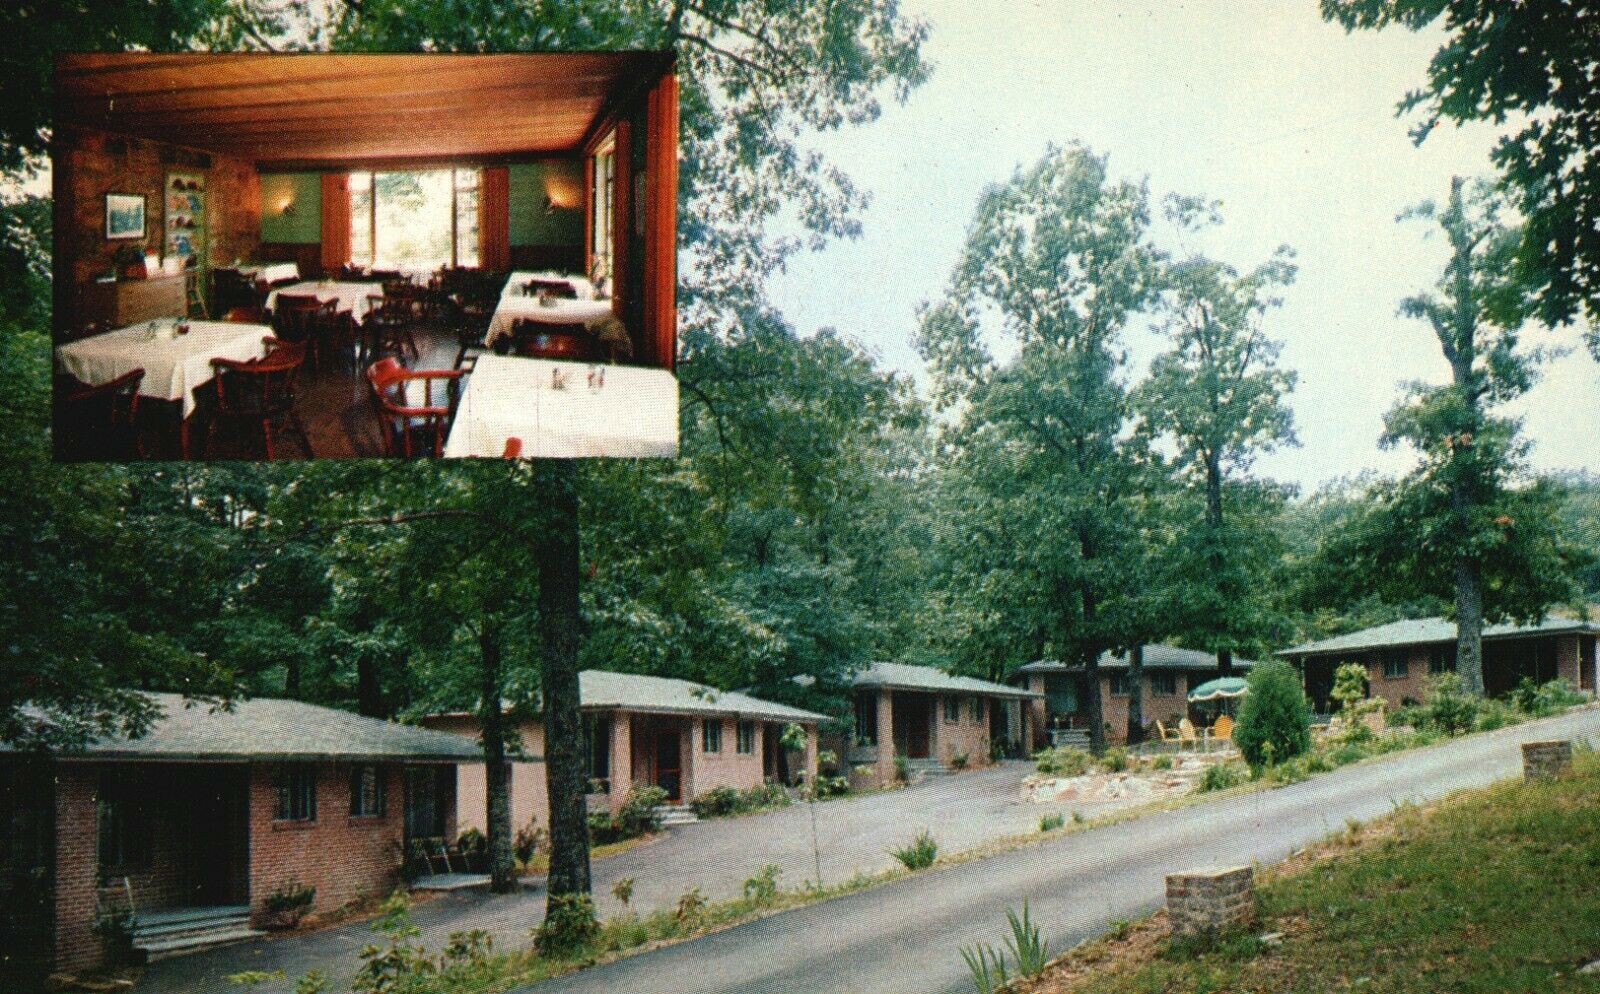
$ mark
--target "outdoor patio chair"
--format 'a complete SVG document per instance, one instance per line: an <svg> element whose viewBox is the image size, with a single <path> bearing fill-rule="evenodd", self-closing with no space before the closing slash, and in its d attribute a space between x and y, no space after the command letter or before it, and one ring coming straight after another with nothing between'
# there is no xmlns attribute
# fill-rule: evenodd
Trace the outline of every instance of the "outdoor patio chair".
<svg viewBox="0 0 1600 994"><path fill-rule="evenodd" d="M1156 720L1155 725L1156 729L1160 737L1160 741L1164 743L1181 743L1181 737L1180 732L1176 729L1168 729L1163 722Z"/></svg>
<svg viewBox="0 0 1600 994"><path fill-rule="evenodd" d="M229 421L240 423L252 432L258 428L265 457L269 462L275 458L274 434L284 425L292 426L300 438L307 458L315 458L310 439L297 411L297 390L298 374L305 361L305 347L302 343L288 342L271 336L262 339L268 350L262 358L244 361L216 357L211 360L216 405L207 431L208 452L219 423Z"/></svg>
<svg viewBox="0 0 1600 994"><path fill-rule="evenodd" d="M1231 741L1234 725L1234 721L1229 715L1223 714L1216 719L1209 732L1211 740Z"/></svg>
<svg viewBox="0 0 1600 994"><path fill-rule="evenodd" d="M1179 727L1180 745L1185 744L1201 745L1204 741L1202 733L1198 731L1190 720L1186 717L1180 720Z"/></svg>

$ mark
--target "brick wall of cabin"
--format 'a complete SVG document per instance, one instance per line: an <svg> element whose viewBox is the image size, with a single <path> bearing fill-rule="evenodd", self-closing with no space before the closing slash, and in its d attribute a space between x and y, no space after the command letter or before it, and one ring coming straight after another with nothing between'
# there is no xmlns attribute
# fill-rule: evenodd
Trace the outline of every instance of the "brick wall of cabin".
<svg viewBox="0 0 1600 994"><path fill-rule="evenodd" d="M1556 640L1556 650L1558 673L1558 678L1564 680L1570 687L1577 688L1581 687L1581 676L1579 668L1579 635L1560 635Z"/></svg>
<svg viewBox="0 0 1600 994"><path fill-rule="evenodd" d="M76 317L71 311L72 288L112 268L112 255L121 245L141 245L139 241L105 239L105 194L109 192L143 194L146 201L146 233L142 250L159 256L164 248L164 183L168 171L199 172L206 176L207 258L212 264L255 256L260 234L260 182L252 162L212 153L197 153L161 142L121 137L86 129L68 129L58 136L54 246L57 278L64 281L64 293L57 305L65 305L68 313L57 315L57 327L73 327ZM209 167L199 168L197 164L209 160Z"/></svg>
<svg viewBox="0 0 1600 994"><path fill-rule="evenodd" d="M253 764L249 778L250 894L253 907L259 915L264 899L285 886L296 884L316 886L314 912L328 912L356 898L382 893L396 885L404 830L405 786L401 764L380 764L386 795L382 817L350 817L350 783L352 766L340 763L317 763L317 818L310 822L276 822L276 765Z"/></svg>
<svg viewBox="0 0 1600 994"><path fill-rule="evenodd" d="M762 723L756 722L752 752L745 754L737 753L737 721L729 718L707 718L694 720L690 744L689 759L693 779L686 777L685 803L721 786L745 791L764 783ZM702 729L707 723L720 726L722 730L720 752L705 752Z"/></svg>
<svg viewBox="0 0 1600 994"><path fill-rule="evenodd" d="M1046 699L1041 697L1027 700L1024 705L1029 716L1028 723L1033 742L1024 744L1029 752L1033 751L1048 745L1049 724ZM1045 678L1043 674L1031 673L1026 677L1025 688L1040 695L1045 694Z"/></svg>
<svg viewBox="0 0 1600 994"><path fill-rule="evenodd" d="M1151 729L1158 720L1171 729L1188 714L1187 694L1189 687L1210 678L1210 676L1197 676L1182 672L1174 672L1175 686L1173 694L1158 694L1155 689L1149 672L1142 677L1141 711L1145 728ZM1110 727L1106 739L1112 743L1126 743L1131 696L1127 694L1113 694L1111 676L1107 673L1101 676L1101 694L1103 719Z"/></svg>
<svg viewBox="0 0 1600 994"><path fill-rule="evenodd" d="M951 764L957 755L964 753L966 757L966 767L971 768L989 764L989 709L996 705L992 699L984 698L982 718L974 718L971 709L972 695L938 695L934 707L934 737L931 745L933 755L946 764ZM948 699L955 699L957 719L953 722L946 720L945 704Z"/></svg>

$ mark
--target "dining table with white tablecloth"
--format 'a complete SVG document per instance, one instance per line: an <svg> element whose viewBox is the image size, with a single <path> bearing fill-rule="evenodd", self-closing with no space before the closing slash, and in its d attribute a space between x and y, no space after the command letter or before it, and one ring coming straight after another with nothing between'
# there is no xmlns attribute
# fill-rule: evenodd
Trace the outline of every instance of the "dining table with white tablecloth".
<svg viewBox="0 0 1600 994"><path fill-rule="evenodd" d="M243 277L253 282L261 282L269 285L285 281L299 279L300 274L296 262L278 262L276 263L248 263L231 267Z"/></svg>
<svg viewBox="0 0 1600 994"><path fill-rule="evenodd" d="M576 299L519 295L502 295L491 318L486 336L486 344L491 347L501 338L511 338L516 321L527 320L542 324L576 326L592 331L595 326L614 314L611 300Z"/></svg>
<svg viewBox="0 0 1600 994"><path fill-rule="evenodd" d="M520 439L524 458L619 457L676 457L678 450L678 384L673 373L660 369L493 355L479 356L467 380L444 451L446 457L501 457L508 439Z"/></svg>
<svg viewBox="0 0 1600 994"><path fill-rule="evenodd" d="M592 282L584 276L547 270L545 271L513 271L507 279L502 292L502 296L531 296L527 291L529 283L534 282L566 284L570 288L578 299L591 300L595 298L595 291Z"/></svg>
<svg viewBox="0 0 1600 994"><path fill-rule="evenodd" d="M315 297L321 304L336 300L339 313L348 313L358 322L364 321L372 306L371 297L383 297L383 287L382 282L324 281L304 281L280 287L269 294L264 305L266 311L274 311L276 300L280 294Z"/></svg>

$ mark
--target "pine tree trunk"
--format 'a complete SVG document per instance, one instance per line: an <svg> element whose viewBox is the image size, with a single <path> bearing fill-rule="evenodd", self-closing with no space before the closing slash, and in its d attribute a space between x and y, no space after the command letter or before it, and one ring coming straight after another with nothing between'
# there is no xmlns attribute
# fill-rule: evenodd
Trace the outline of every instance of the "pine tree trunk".
<svg viewBox="0 0 1600 994"><path fill-rule="evenodd" d="M546 892L550 900L566 894L586 894L592 889L586 803L586 763L581 725L578 668L579 618L579 530L575 464L569 460L539 461L535 477L545 512L536 551L539 580L539 617L547 786L550 809L550 865Z"/></svg>
<svg viewBox="0 0 1600 994"><path fill-rule="evenodd" d="M1092 650L1083 658L1084 666L1088 712L1090 747L1092 753L1099 755L1105 751L1106 743L1103 715L1103 705L1100 689L1099 651Z"/></svg>
<svg viewBox="0 0 1600 994"><path fill-rule="evenodd" d="M1142 708L1143 662L1144 653L1142 644L1132 647L1129 651L1129 667L1128 671L1129 689L1127 744L1131 746L1139 744L1144 739L1144 724Z"/></svg>
<svg viewBox="0 0 1600 994"><path fill-rule="evenodd" d="M1482 656L1483 600L1481 565L1470 557L1460 557L1456 563L1456 590L1455 603L1458 628L1456 670L1465 692L1482 697L1485 691Z"/></svg>
<svg viewBox="0 0 1600 994"><path fill-rule="evenodd" d="M502 695L501 650L498 631L486 623L479 634L481 671L480 701L480 718L485 759L487 844L491 892L508 893L516 889L517 884L512 849L509 763L506 754L506 728L501 699Z"/></svg>

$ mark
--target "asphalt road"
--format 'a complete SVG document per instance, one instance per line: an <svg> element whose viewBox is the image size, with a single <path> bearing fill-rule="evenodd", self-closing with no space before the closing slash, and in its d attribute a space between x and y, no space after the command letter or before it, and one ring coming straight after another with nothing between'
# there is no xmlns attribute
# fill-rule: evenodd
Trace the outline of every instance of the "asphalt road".
<svg viewBox="0 0 1600 994"><path fill-rule="evenodd" d="M938 994L972 989L958 949L980 940L999 944L1006 910L1027 901L1055 951L1102 933L1110 920L1133 918L1159 905L1168 871L1281 860L1300 847L1342 828L1348 818L1368 820L1403 802L1424 800L1520 773L1519 742L1545 738L1600 737L1600 711L1590 709L1315 776L1305 783L1150 816L916 876L521 989L526 994Z"/></svg>

